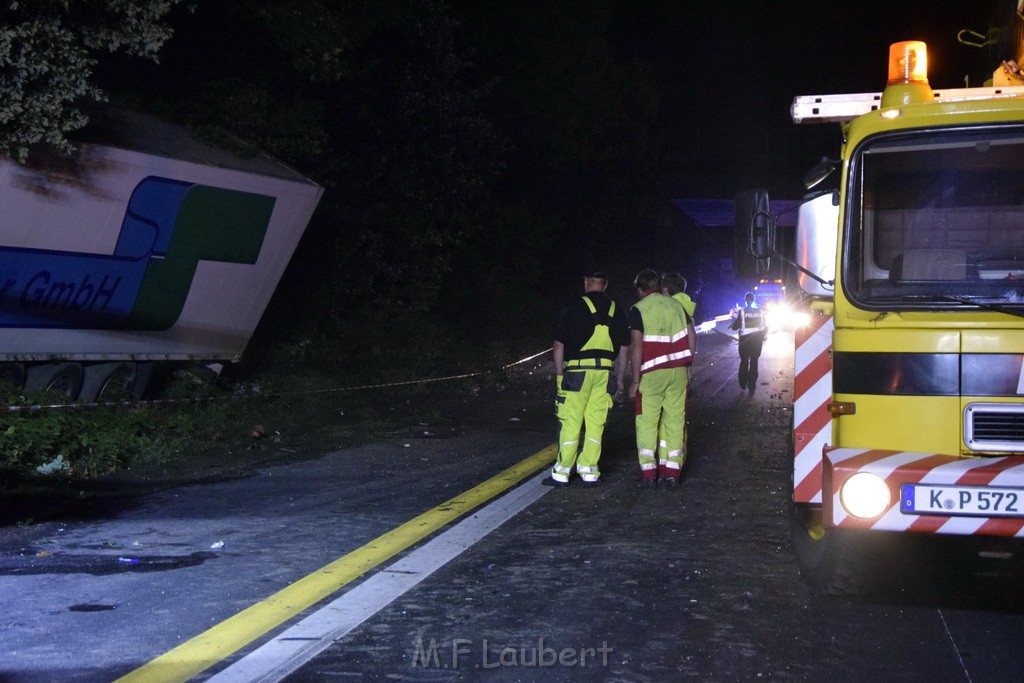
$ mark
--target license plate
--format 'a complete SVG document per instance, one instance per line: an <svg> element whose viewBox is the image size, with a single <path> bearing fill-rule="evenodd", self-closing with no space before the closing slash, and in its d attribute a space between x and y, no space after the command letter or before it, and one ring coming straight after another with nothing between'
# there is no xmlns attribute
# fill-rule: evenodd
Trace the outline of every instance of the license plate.
<svg viewBox="0 0 1024 683"><path fill-rule="evenodd" d="M905 513L920 514L935 514L953 516L1018 517L1024 517L1024 488L988 487L917 485L903 484L901 488L901 511Z"/></svg>

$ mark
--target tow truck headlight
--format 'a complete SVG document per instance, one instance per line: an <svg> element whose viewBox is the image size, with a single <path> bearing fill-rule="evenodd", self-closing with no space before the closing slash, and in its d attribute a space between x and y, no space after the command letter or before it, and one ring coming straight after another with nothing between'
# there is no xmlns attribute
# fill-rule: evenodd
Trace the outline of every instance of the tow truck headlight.
<svg viewBox="0 0 1024 683"><path fill-rule="evenodd" d="M795 329L809 325L810 321L810 316L806 313L796 310L789 304L782 303L769 305L766 309L765 316L770 330L791 329Z"/></svg>
<svg viewBox="0 0 1024 683"><path fill-rule="evenodd" d="M792 319L793 328L801 328L809 326L811 322L811 316L807 313L799 312L793 314Z"/></svg>
<svg viewBox="0 0 1024 683"><path fill-rule="evenodd" d="M882 514L890 506L890 493L888 487L882 478L874 474L866 472L859 472L848 478L842 485L840 491L840 500L843 507L850 515L863 519L872 519Z"/></svg>
<svg viewBox="0 0 1024 683"><path fill-rule="evenodd" d="M765 314L769 329L781 329L789 325L791 312L788 306L781 304L772 304L767 309Z"/></svg>

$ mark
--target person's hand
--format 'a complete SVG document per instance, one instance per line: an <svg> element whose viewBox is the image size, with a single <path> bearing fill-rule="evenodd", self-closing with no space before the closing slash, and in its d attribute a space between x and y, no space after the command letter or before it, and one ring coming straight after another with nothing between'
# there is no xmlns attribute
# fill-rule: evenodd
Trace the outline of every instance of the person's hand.
<svg viewBox="0 0 1024 683"><path fill-rule="evenodd" d="M639 389L639 383L634 382L630 385L628 394L630 399L635 399L637 393Z"/></svg>

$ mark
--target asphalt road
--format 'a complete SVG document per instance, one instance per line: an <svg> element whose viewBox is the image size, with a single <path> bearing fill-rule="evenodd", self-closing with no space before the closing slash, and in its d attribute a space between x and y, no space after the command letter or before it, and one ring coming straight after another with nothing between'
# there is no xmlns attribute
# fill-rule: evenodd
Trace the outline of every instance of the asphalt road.
<svg viewBox="0 0 1024 683"><path fill-rule="evenodd" d="M362 680L616 680L1003 681L1017 678L1024 665L1024 605L1017 567L1012 560L982 561L950 544L901 543L885 558L874 593L850 598L816 595L802 580L789 544L787 431L790 421L792 337L773 332L762 358L760 384L751 398L735 382L735 343L721 336L703 336L690 399L690 468L678 490L639 490L631 417L627 407L615 409L606 437L603 487L547 490L528 472L511 494L523 508L484 536L448 542L452 557L428 572L385 561L251 642L245 634L260 622L252 606L263 607L310 575L337 577L336 559L392 543L373 540L418 522L422 513L450 514L475 486L548 447L554 441L554 422L544 406L447 439L396 438L303 462L255 469L247 475L159 492L84 519L67 519L8 534L0 552L0 681L111 681L170 653L187 652L163 668L150 666L136 680L180 680L199 640L218 653L224 634L247 641L207 665L191 663L195 680L230 680L230 671L249 671L238 680L255 680L250 663L269 647L303 640L288 634L308 621L348 617L354 625L324 640L317 655L287 674L288 681ZM354 619L349 601L361 593L373 593L381 605ZM412 564L441 537L434 533L394 558ZM413 585L387 598L374 582L408 580ZM493 503L458 518L477 523Z"/></svg>

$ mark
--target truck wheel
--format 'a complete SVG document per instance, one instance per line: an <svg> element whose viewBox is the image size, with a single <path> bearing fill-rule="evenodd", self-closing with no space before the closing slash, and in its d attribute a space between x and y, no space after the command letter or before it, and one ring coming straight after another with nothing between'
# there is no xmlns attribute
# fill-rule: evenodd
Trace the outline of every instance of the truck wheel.
<svg viewBox="0 0 1024 683"><path fill-rule="evenodd" d="M29 367L26 372L25 388L27 392L40 391L47 391L59 394L69 399L75 399L79 394L83 380L83 373L82 366L77 363L53 363Z"/></svg>
<svg viewBox="0 0 1024 683"><path fill-rule="evenodd" d="M131 395L130 397L132 401L141 401L145 395L157 366L157 362L140 362L136 364L135 378L131 390Z"/></svg>
<svg viewBox="0 0 1024 683"><path fill-rule="evenodd" d="M111 362L86 366L84 373L84 379L78 398L79 402L126 402L134 400L134 389L139 372L138 366L132 362Z"/></svg>
<svg viewBox="0 0 1024 683"><path fill-rule="evenodd" d="M854 595L864 592L867 586L865 573L864 540L855 534L833 529L826 529L822 527L820 507L794 503L792 515L792 535L793 545L803 576L808 583L820 592L833 595Z"/></svg>
<svg viewBox="0 0 1024 683"><path fill-rule="evenodd" d="M14 388L20 388L24 386L25 378L25 368L22 363L6 362L0 364L0 384L6 384Z"/></svg>

